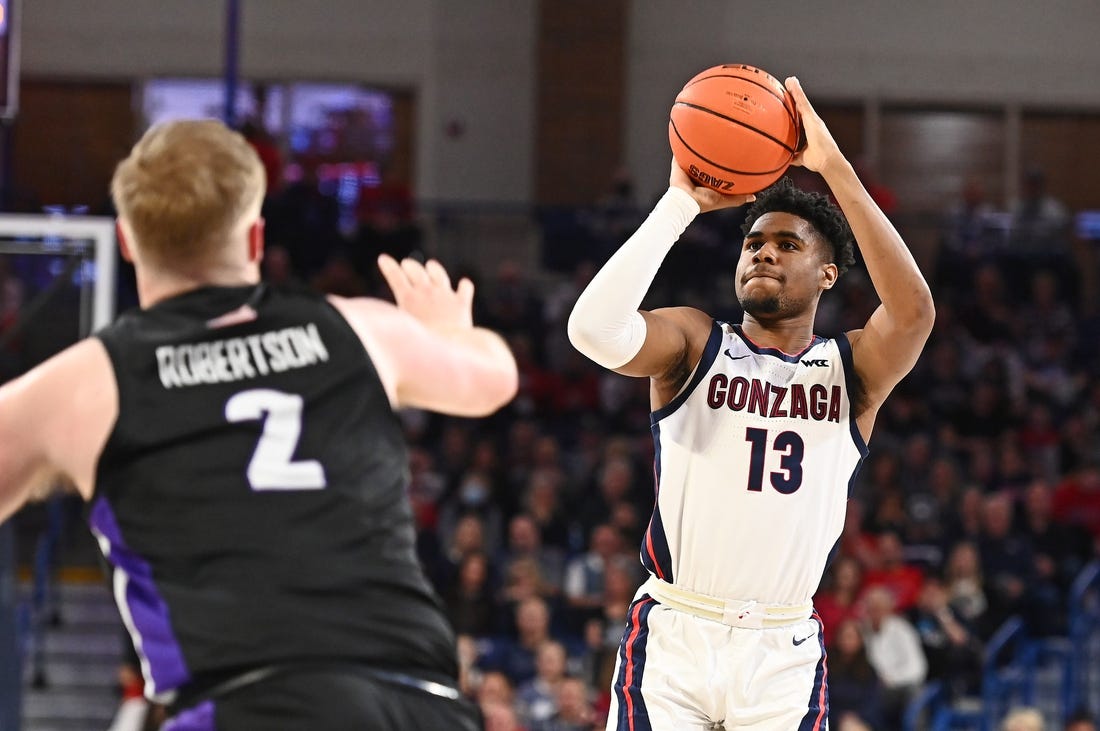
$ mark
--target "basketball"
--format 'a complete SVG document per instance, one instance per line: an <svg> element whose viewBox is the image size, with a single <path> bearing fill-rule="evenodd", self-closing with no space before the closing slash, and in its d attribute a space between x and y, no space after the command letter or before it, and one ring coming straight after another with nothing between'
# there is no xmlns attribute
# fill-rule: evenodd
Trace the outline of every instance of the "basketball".
<svg viewBox="0 0 1100 731"><path fill-rule="evenodd" d="M677 96L671 110L668 129L670 145L677 163L697 183L730 195L756 193L774 182L785 172L798 148L800 125L793 99L777 79L761 69L741 64L728 64L709 68L690 79Z"/></svg>

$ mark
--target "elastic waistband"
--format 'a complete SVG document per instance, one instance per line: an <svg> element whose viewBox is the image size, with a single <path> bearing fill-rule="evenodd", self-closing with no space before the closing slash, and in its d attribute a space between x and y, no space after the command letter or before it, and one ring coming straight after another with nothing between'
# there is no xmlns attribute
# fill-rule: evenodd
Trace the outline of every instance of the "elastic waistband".
<svg viewBox="0 0 1100 731"><path fill-rule="evenodd" d="M393 671L373 668L354 661L338 661L334 660L264 665L242 672L200 689L181 692L169 707L169 714L172 716L208 700L216 700L243 688L277 677L318 672L332 672L356 675L380 682L407 687L454 701L461 697L459 690L448 683Z"/></svg>
<svg viewBox="0 0 1100 731"><path fill-rule="evenodd" d="M651 576L641 589L663 605L695 616L735 627L755 629L788 626L809 618L813 611L812 601L793 605L763 604L754 600L744 601L722 599L690 591Z"/></svg>

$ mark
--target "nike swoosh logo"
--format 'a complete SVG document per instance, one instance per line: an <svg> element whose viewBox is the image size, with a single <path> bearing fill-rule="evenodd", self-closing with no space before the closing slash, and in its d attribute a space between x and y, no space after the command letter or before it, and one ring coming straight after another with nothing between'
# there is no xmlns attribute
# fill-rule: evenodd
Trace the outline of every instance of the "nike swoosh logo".
<svg viewBox="0 0 1100 731"><path fill-rule="evenodd" d="M792 637L792 642L794 646L798 646L804 643L804 642L812 637L816 636L816 632L803 638L799 639Z"/></svg>
<svg viewBox="0 0 1100 731"><path fill-rule="evenodd" d="M731 350L727 348L723 353L732 360L736 360L743 359L749 357L749 354L738 356L732 355Z"/></svg>

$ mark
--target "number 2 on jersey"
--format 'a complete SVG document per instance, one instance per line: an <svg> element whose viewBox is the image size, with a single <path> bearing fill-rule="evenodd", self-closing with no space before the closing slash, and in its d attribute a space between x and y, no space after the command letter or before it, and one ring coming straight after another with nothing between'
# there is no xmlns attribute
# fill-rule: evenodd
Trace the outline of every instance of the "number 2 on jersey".
<svg viewBox="0 0 1100 731"><path fill-rule="evenodd" d="M770 472L770 481L773 488L783 494L790 494L798 490L802 483L803 475L802 462L804 455L804 443L798 432L784 431L777 435L772 445L773 450L782 452L780 459L781 471ZM748 491L762 492L765 459L768 436L768 430L749 427L746 431L746 440L752 444L749 470Z"/></svg>
<svg viewBox="0 0 1100 731"><path fill-rule="evenodd" d="M268 389L252 389L235 394L226 402L225 417L230 422L263 420L262 432L247 469L247 480L254 491L323 489L327 484L323 466L316 460L292 461L300 437L303 405L302 396Z"/></svg>

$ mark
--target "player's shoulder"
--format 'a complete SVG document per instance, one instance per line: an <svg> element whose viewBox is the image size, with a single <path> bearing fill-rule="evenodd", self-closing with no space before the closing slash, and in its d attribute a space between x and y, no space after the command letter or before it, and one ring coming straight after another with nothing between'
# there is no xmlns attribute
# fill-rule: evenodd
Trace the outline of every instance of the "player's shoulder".
<svg viewBox="0 0 1100 731"><path fill-rule="evenodd" d="M88 337L62 350L0 389L0 402L8 413L24 415L24 425L32 423L38 426L52 422L56 415L76 412L78 417L90 415L80 413L82 404L96 404L88 413L105 410L102 406L115 403L117 390L113 367L107 350L100 338ZM74 390L73 383L81 386Z"/></svg>
<svg viewBox="0 0 1100 731"><path fill-rule="evenodd" d="M386 330L407 324L407 314L388 301L372 297L345 297L328 293L325 297L326 302L342 316L356 332Z"/></svg>
<svg viewBox="0 0 1100 731"><path fill-rule="evenodd" d="M689 306L673 306L651 310L652 314L686 323L697 325L704 325L709 329L714 320L712 316L697 308Z"/></svg>

